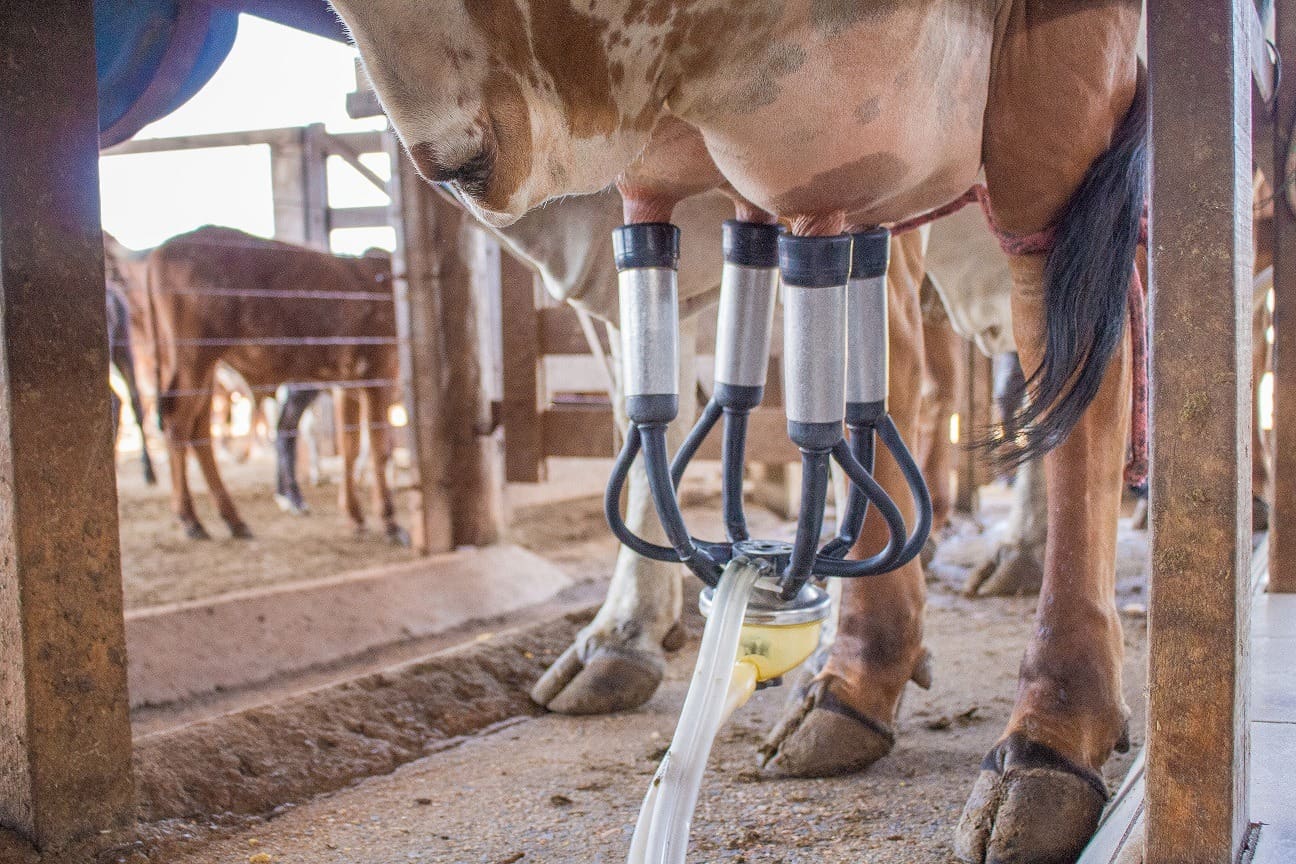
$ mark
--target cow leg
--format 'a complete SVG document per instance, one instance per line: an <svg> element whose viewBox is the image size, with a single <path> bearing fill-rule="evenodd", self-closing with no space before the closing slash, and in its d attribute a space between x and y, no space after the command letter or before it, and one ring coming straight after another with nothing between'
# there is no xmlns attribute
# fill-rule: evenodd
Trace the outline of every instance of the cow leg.
<svg viewBox="0 0 1296 864"><path fill-rule="evenodd" d="M197 462L202 472L209 491L217 506L218 511L233 537L237 539L252 539L252 534L248 526L243 522L231 497L220 476L216 462L210 436L204 433L210 428L211 416L204 400L204 408L200 410L195 420L192 447Z"/></svg>
<svg viewBox="0 0 1296 864"><path fill-rule="evenodd" d="M195 428L196 416L200 412L203 395L184 395L180 396L162 396L159 400L160 420L167 445L171 480L171 509L183 528L187 537L194 539L209 539L208 533L197 517L187 475L187 455L191 440L195 439ZM186 393L186 388L173 382L170 388L174 392Z"/></svg>
<svg viewBox="0 0 1296 864"><path fill-rule="evenodd" d="M951 477L953 446L949 438L950 419L955 412L963 374L961 366L963 342L951 327L942 302L929 282L925 280L920 296L923 319L923 398L920 410L918 444L920 463L932 497L933 513L932 533L922 553L924 567L930 563L935 553L936 541L948 527L953 505Z"/></svg>
<svg viewBox="0 0 1296 864"><path fill-rule="evenodd" d="M1115 599L1116 540L1130 410L1130 341L1127 327L1089 404L1064 441L1044 457L1048 507L1045 571L1033 631L1020 667L1015 706L1000 739L985 758L956 832L955 849L963 861L1003 864L1060 864L1074 861L1095 830L1108 794L1100 771L1111 752L1127 739L1127 715L1121 688L1123 636ZM998 226L1022 237L1054 224L1084 180L1087 194L1076 199L1078 224L1114 218L1117 210L1133 207L1140 190L1125 186L1138 155L1140 122L1125 123L1136 93L1139 4L1082 5L1042 26L1032 26L1033 3L1008 9L987 109L984 146L986 174ZM1069 299L1055 292L1076 289L1054 287L1046 298L1044 255L1010 255L1015 340L1028 376L1043 362L1047 318ZM1066 264L1096 274L1113 253L1110 236L1071 234L1062 239L1077 257ZM1115 281L1091 286L1122 315L1129 272L1100 277ZM1118 150L1107 154L1117 132L1127 137ZM1101 174L1091 174L1091 166L1106 153ZM1099 189L1118 190L1108 198L1095 197ZM1096 301L1084 311L1096 314Z"/></svg>
<svg viewBox="0 0 1296 864"><path fill-rule="evenodd" d="M929 658L922 646L922 620L925 601L925 585L920 561L914 560L887 575L844 581L837 634L825 665L781 719L760 751L767 770L788 776L824 776L862 770L887 754L894 744L894 722L904 687L912 680L926 687L930 684ZM907 237L893 245L892 272L888 279L890 338L890 412L904 440L913 441L918 422L923 349L923 333L918 301L921 260ZM893 459L880 452L874 476L902 510L907 525L914 525L915 509L907 486ZM875 508L869 508L860 541L853 551L855 557L871 555L884 547L888 533Z"/></svg>
<svg viewBox="0 0 1296 864"><path fill-rule="evenodd" d="M357 534L365 532L364 513L359 503L355 488L354 469L359 447L360 404L356 394L339 389L334 393L335 424L339 450L342 460L339 493L339 507L351 521Z"/></svg>
<svg viewBox="0 0 1296 864"><path fill-rule="evenodd" d="M1044 468L1037 459L1020 465L1014 475L1012 504L1004 537L987 559L973 569L963 590L966 596L1021 596L1038 594L1043 580L1043 567L1047 528L1047 506ZM1011 417L1017 409L1025 380L1017 353L1008 353L994 357L995 395L1002 417Z"/></svg>
<svg viewBox="0 0 1296 864"><path fill-rule="evenodd" d="M573 643L534 686L531 697L554 712L573 714L594 714L634 708L646 702L658 688L664 671L664 643L678 647L678 622L682 607L681 566L642 558L623 546L619 551L607 597L596 618L579 633ZM695 369L696 323L688 319L680 324L680 415L669 429L671 451L678 447L695 415L696 373ZM657 519L640 459L630 472L626 521L631 530L652 542L664 544L668 541ZM615 392L612 399L620 412L623 399ZM612 332L611 344L619 347L619 338ZM619 423L625 428L624 418L618 413Z"/></svg>
<svg viewBox="0 0 1296 864"><path fill-rule="evenodd" d="M1047 490L1048 534L1044 574L1034 632L1021 667L1016 703L1004 734L987 756L960 823L957 848L967 861L1041 862L1072 861L1094 831L1106 797L1100 769L1111 752L1125 738L1127 710L1121 692L1122 631L1114 601L1116 538L1129 407L1129 336L1110 365L1099 394L1065 442L1043 459ZM1038 257L1013 260L1015 310L1019 345L1028 345L1035 324L1042 330L1043 310L1038 287L1042 279L1042 260ZM1040 362L1037 345L1022 351L1027 365Z"/></svg>
<svg viewBox="0 0 1296 864"><path fill-rule="evenodd" d="M145 432L145 415L134 367L133 354L129 342L119 338L111 347L113 364L117 369L125 384L132 411L140 433L141 445L141 465L146 484L151 486L156 485L157 480L149 452L147 438ZM118 413L114 412L114 419L118 418Z"/></svg>
<svg viewBox="0 0 1296 864"><path fill-rule="evenodd" d="M394 544L404 547L411 546L409 533L396 522L394 501L387 477L387 468L392 452L391 439L386 416L387 392L382 389L368 389L362 392L365 402L364 414L369 432L369 456L373 477L372 495L375 509L378 513L384 527L385 536Z"/></svg>
<svg viewBox="0 0 1296 864"><path fill-rule="evenodd" d="M1252 447L1253 531L1266 531L1269 527L1269 498L1272 492L1268 442L1263 430L1259 413L1259 385L1269 367L1272 347L1267 340L1267 332L1272 320L1265 299L1261 298L1254 306L1252 340L1252 390L1255 408L1252 420Z"/></svg>
<svg viewBox="0 0 1296 864"><path fill-rule="evenodd" d="M301 492L297 478L297 450L300 422L304 413L318 396L319 390L314 388L289 388L277 421L275 441L277 485L275 499L282 510L298 515L310 514L310 509Z"/></svg>

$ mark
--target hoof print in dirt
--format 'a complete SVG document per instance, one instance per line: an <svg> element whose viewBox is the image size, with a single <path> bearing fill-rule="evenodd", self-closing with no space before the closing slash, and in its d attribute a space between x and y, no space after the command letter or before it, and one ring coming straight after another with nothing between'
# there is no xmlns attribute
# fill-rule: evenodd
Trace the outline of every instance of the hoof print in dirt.
<svg viewBox="0 0 1296 864"><path fill-rule="evenodd" d="M1108 795L1101 777L1076 766L1050 748L1013 735L994 748L983 762L981 772L966 804L956 832L955 849L959 859L970 864L1073 864L1095 832Z"/></svg>
<svg viewBox="0 0 1296 864"><path fill-rule="evenodd" d="M759 751L761 764L769 773L791 777L825 777L857 772L865 769L890 752L895 742L894 733L888 726L864 715L839 700L832 692L827 679L821 679L809 685L800 704L791 706Z"/></svg>
<svg viewBox="0 0 1296 864"><path fill-rule="evenodd" d="M618 646L602 646L594 648L586 661L580 658L577 645L568 648L532 688L531 699L554 713L577 715L605 714L636 708L647 702L656 691L662 680L665 665L663 656Z"/></svg>

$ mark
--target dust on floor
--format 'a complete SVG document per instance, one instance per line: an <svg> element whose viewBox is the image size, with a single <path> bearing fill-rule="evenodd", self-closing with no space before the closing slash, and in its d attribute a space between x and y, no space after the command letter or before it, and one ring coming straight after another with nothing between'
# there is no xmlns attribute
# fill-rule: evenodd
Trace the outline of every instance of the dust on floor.
<svg viewBox="0 0 1296 864"><path fill-rule="evenodd" d="M692 669L698 625L695 618L691 643L670 661L663 689L642 709L611 717L572 718L548 715L499 728L355 786L276 813L267 819L209 832L185 848L169 847L165 857L122 856L122 861L166 860L170 864L405 864L421 862L597 864L623 861L641 797L671 735ZM755 764L755 750L779 714L786 689L761 692L721 734L713 754L693 828L691 861L917 864L952 861L953 830L983 754L996 740L1011 709L1019 659L1030 631L1033 599L966 599L957 593L968 563L987 550L990 534L965 521L957 537L945 545L932 570L926 632L935 660L935 685L926 692L911 687L902 709L896 751L863 774L833 779L777 780L764 777ZM1134 711L1131 728L1136 751L1143 741L1144 621L1138 614L1146 540L1122 525L1119 602L1136 613L1125 616L1125 697ZM580 499L560 508L575 540L581 523L592 524L593 502ZM1132 754L1111 759L1106 774L1114 785L1132 759ZM763 533L785 530L763 514L753 527ZM991 514L1006 502L991 499ZM536 517L533 527L556 523Z"/></svg>
<svg viewBox="0 0 1296 864"><path fill-rule="evenodd" d="M264 587L412 560L415 553L387 542L365 489L359 490L369 523L369 532L358 536L338 509L336 474L340 460L325 460L326 485L312 486L302 476L301 488L313 512L303 517L281 512L274 500L275 463L271 451L259 449L244 463L217 457L222 479L254 536L252 540L233 540L217 513L196 465L189 466L189 479L198 515L213 539L193 541L184 535L171 512L169 466L156 447L153 453L159 484L151 488L143 482L137 459L127 455L119 457L117 470L123 579L127 609L205 598L237 590ZM398 501L398 520L408 523L405 511Z"/></svg>

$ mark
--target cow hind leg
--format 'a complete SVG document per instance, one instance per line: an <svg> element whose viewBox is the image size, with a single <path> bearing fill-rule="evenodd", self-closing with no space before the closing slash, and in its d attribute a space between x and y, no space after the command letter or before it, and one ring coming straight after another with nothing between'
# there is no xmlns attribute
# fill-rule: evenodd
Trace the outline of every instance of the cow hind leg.
<svg viewBox="0 0 1296 864"><path fill-rule="evenodd" d="M683 638L678 623L682 608L681 566L648 560L623 547L619 551L606 600L594 620L579 633L574 642L546 672L532 689L532 699L555 712L570 714L597 714L639 707L655 694L664 673L664 650L679 648ZM629 478L626 523L637 535L657 544L667 542L653 507L641 462L637 460ZM695 357L696 323L684 320L680 327L680 394L693 394L696 384ZM682 397L680 415L670 428L672 451L679 445L694 413L694 399ZM620 404L619 394L614 394L614 403ZM611 344L620 344L614 333Z"/></svg>
<svg viewBox="0 0 1296 864"><path fill-rule="evenodd" d="M936 554L937 540L948 533L954 501L951 479L954 446L949 437L950 420L956 410L957 396L961 389L964 373L962 358L963 340L953 331L943 305L930 281L924 280L920 295L923 320L923 398L919 416L919 431L917 437L917 455L931 495L933 512L932 531L921 554L923 567L929 566Z"/></svg>
<svg viewBox="0 0 1296 864"><path fill-rule="evenodd" d="M342 460L339 493L339 507L352 523L357 534L363 533L365 529L364 514L359 502L355 487L354 470L359 448L361 407L357 395L338 388L334 394L335 420L337 439Z"/></svg>
<svg viewBox="0 0 1296 864"><path fill-rule="evenodd" d="M187 475L187 456L191 442L194 438L195 416L201 412L201 402L203 395L178 397L165 396L160 399L160 419L167 446L170 467L171 489L170 503L172 511L189 539L209 539L209 535L197 516ZM172 387L179 390L184 388Z"/></svg>
<svg viewBox="0 0 1296 864"><path fill-rule="evenodd" d="M966 596L1032 596L1038 593L1043 580L1043 566L1047 527L1047 504L1043 465L1037 458L1018 466L1013 478L1013 497L1006 530L1002 539L983 562L974 566L963 591ZM995 396L1002 417L1011 418L1019 408L1025 381L1017 354L1009 353L995 357Z"/></svg>
<svg viewBox="0 0 1296 864"><path fill-rule="evenodd" d="M1107 795L1101 770L1109 755L1128 737L1121 683L1123 636L1114 596L1117 525L1130 403L1130 365L1126 302L1143 202L1146 123L1145 88L1135 83L1139 5L1081 5L1043 24L1031 20L1032 3L1008 9L987 111L984 147L987 178L998 225L1019 237L1058 225L1054 249L1049 255L1012 255L1014 332L1024 368L1047 393L1033 405L1044 412L1030 440L1055 447L1044 458L1049 514L1044 579L1031 638L1020 667L1016 700L1005 730L984 761L955 833L955 851L964 861L1003 864L1068 864L1076 859L1096 829ZM1102 70L1100 75L1071 74L1078 69Z"/></svg>
<svg viewBox="0 0 1296 864"><path fill-rule="evenodd" d="M289 388L276 424L275 440L277 481L275 499L281 510L297 515L309 515L310 509L301 492L297 477L297 447L300 434L300 425L303 414L318 396L318 388Z"/></svg>
<svg viewBox="0 0 1296 864"><path fill-rule="evenodd" d="M390 460L392 449L386 414L386 393L382 390L366 390L364 394L365 402L364 413L369 434L369 455L373 477L372 497L374 506L383 525L386 538L396 545L408 548L412 543L408 532L396 522L394 500L387 477L387 467Z"/></svg>
<svg viewBox="0 0 1296 864"><path fill-rule="evenodd" d="M242 519L219 473L210 436L204 433L210 428L210 413L206 410L202 410L196 419L192 447L196 459L202 472L209 491L217 506L218 512L228 528L232 537L236 539L251 539L253 535L250 529Z"/></svg>
<svg viewBox="0 0 1296 864"><path fill-rule="evenodd" d="M894 724L903 692L910 680L925 687L931 684L930 660L921 642L925 587L920 561L914 560L889 574L844 582L836 637L823 667L803 691L794 691L787 709L761 748L760 758L767 771L787 776L827 776L862 770L889 753L895 742ZM917 294L922 265L914 234L893 243L892 272L888 279L890 335L890 412L903 438L911 442L918 424L923 341ZM875 477L900 508L907 526L914 526L915 508L904 477L884 449L878 456ZM875 507L869 508L861 535L851 557L864 557L883 549L888 535Z"/></svg>

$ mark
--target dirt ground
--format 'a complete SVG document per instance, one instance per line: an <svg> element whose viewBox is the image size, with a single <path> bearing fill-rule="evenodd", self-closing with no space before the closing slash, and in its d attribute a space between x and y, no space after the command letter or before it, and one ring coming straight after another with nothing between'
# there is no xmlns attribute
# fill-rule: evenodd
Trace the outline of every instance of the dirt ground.
<svg viewBox="0 0 1296 864"><path fill-rule="evenodd" d="M243 589L270 586L413 559L414 553L387 542L369 504L366 485L361 498L370 522L370 532L357 536L339 509L337 499L340 459L325 459L322 468L327 485L311 486L303 474L300 485L314 513L303 518L280 511L274 500L275 463L272 452L261 447L244 463L218 456L222 478L254 536L251 540L233 540L217 513L196 464L190 459L189 480L198 514L213 539L200 542L186 538L171 512L169 467L162 448L152 448L159 483L153 487L145 485L136 454L120 454L117 471L125 604L128 609L186 601Z"/></svg>
<svg viewBox="0 0 1296 864"><path fill-rule="evenodd" d="M664 687L643 709L612 717L573 718L550 715L508 722L381 776L295 806L283 806L267 819L170 827L165 852L150 849L117 861L165 861L169 864L385 864L431 862L588 864L623 861L640 801L673 728L694 662L700 619L693 615L690 644L670 660ZM968 600L957 593L971 561L986 550L994 532L964 519L931 568L926 640L935 657L933 690L911 688L902 709L896 751L860 776L822 780L772 780L760 774L754 752L781 709L786 687L762 692L723 730L714 751L694 825L691 861L942 863L952 861L952 831L983 754L998 736L1011 708L1017 665L1030 629L1033 599ZM586 492L602 483L590 466L577 466L557 500L524 491L515 496L515 538L585 578L606 577L613 550L595 498ZM1126 635L1125 684L1136 751L1143 741L1144 620L1141 614L1145 536L1122 526L1120 596ZM717 501L705 479L685 486L690 521L715 534ZM762 512L751 520L758 536L788 536L791 527ZM990 493L983 521L993 526L1007 509L1003 491ZM1107 767L1109 782L1116 783L1134 756L1114 758Z"/></svg>

